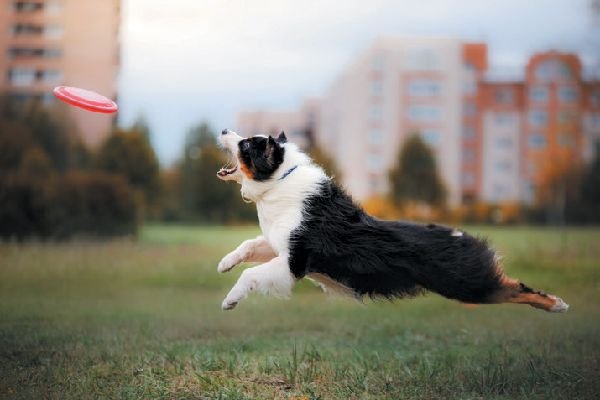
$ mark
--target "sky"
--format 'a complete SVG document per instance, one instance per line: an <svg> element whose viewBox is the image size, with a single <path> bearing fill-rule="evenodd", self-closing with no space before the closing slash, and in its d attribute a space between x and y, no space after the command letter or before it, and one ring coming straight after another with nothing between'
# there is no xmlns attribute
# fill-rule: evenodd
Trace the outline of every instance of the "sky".
<svg viewBox="0 0 600 400"><path fill-rule="evenodd" d="M552 49L575 52L581 55L585 62L591 62L600 48L598 23L593 29L588 0L339 0L270 1L196 0L124 0L121 37L122 63L119 79L120 125L127 126L143 115L150 124L153 143L163 166L171 164L181 156L187 130L205 120L217 131L235 127L236 112L247 110L290 110L298 107L303 98L322 95L340 72L377 37L415 35L456 37L466 41L486 41L491 69L510 70L524 66L530 53Z"/></svg>

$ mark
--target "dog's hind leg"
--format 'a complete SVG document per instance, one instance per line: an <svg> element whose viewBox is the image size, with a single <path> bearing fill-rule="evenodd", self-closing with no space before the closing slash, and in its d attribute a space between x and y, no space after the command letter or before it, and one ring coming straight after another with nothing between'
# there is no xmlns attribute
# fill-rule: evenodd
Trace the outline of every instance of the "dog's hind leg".
<svg viewBox="0 0 600 400"><path fill-rule="evenodd" d="M225 256L219 263L217 268L218 272L223 273L229 271L242 262L266 262L274 258L276 255L274 251L266 239L262 236L255 237L257 238L247 240L240 244L236 249Z"/></svg>
<svg viewBox="0 0 600 400"><path fill-rule="evenodd" d="M232 309L251 292L255 291L280 297L289 297L293 286L295 282L295 278L290 270L287 257L278 256L263 264L244 270L237 282L228 294L222 304L223 310L228 310Z"/></svg>
<svg viewBox="0 0 600 400"><path fill-rule="evenodd" d="M527 304L533 307L545 310L551 312L566 312L569 307L562 299L556 296L532 289L515 279L504 277L502 279L502 286L496 294L492 297L492 303L510 303Z"/></svg>

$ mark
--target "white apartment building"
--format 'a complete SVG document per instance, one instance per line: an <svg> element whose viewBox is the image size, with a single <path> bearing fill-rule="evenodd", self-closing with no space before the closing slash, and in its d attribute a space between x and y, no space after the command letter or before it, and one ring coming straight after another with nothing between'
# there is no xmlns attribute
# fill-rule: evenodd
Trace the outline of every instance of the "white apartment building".
<svg viewBox="0 0 600 400"><path fill-rule="evenodd" d="M461 137L463 121L463 92L476 85L473 75L465 66L463 54L463 43L456 39L446 38L385 38L376 41L349 66L334 83L323 99L317 139L320 145L328 149L342 171L344 185L358 201L388 192L388 172L396 164L400 147L407 135L418 132L435 151L439 170L447 187L450 205L460 203L462 194L461 176L462 168Z"/></svg>

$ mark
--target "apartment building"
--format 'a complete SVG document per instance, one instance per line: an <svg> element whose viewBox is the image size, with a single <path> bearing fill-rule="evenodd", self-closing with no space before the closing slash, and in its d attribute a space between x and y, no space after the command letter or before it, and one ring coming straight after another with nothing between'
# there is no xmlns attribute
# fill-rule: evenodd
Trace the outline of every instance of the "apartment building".
<svg viewBox="0 0 600 400"><path fill-rule="evenodd" d="M0 91L23 101L36 99L50 105L53 101L52 87L63 84L87 88L117 99L117 78L120 62L119 30L120 26L120 0L85 1L77 0L0 0L0 62ZM84 142L90 146L96 146L106 136L114 122L114 117L87 112L70 106L67 113L78 129Z"/></svg>
<svg viewBox="0 0 600 400"><path fill-rule="evenodd" d="M335 80L319 102L313 101L310 113L303 111L284 113L261 112L252 114L242 113L238 119L238 128L245 133L264 133L291 127L291 132L314 131L316 143L330 152L341 171L344 185L358 201L388 192L388 172L396 163L400 147L407 136L414 133L420 134L435 152L439 169L448 190L450 206L482 200L488 202L534 202L538 189L551 174L574 163L589 161L600 148L600 81L585 78L577 55L552 51L533 55L520 73L508 76L490 70L486 43L466 43L450 38L418 38L385 38L377 40L354 60Z"/></svg>
<svg viewBox="0 0 600 400"><path fill-rule="evenodd" d="M535 201L537 191L548 177L577 163L592 159L600 143L600 82L584 80L581 63L577 55L552 51L533 55L528 61L522 79L509 82L502 82L486 79L480 82L480 90L483 96L482 111L484 122L482 131L483 139L482 155L483 154L481 198L486 201L519 201L529 203Z"/></svg>
<svg viewBox="0 0 600 400"><path fill-rule="evenodd" d="M450 205L462 202L463 190L474 192L478 182L479 154L472 148L479 143L477 109L477 81L487 67L486 44L464 44L455 38L383 38L374 42L333 84L323 100L317 138L320 144L330 149L344 177L344 184L357 200L388 192L388 172L396 163L400 147L407 136L414 133L420 134L436 153L439 169L448 190ZM465 141L469 154L466 158L462 150L466 130L468 135ZM463 179L463 170L471 178Z"/></svg>

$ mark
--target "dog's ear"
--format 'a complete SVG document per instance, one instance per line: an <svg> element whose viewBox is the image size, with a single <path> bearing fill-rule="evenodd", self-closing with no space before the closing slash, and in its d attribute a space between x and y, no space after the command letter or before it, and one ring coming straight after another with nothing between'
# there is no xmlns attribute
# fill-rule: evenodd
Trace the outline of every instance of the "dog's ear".
<svg viewBox="0 0 600 400"><path fill-rule="evenodd" d="M265 152L264 154L266 158L270 158L272 155L274 150L277 146L277 142L276 141L273 137L269 135L266 145Z"/></svg>
<svg viewBox="0 0 600 400"><path fill-rule="evenodd" d="M281 144L287 143L287 138L284 131L281 131L281 132L278 137L277 140L278 143Z"/></svg>

